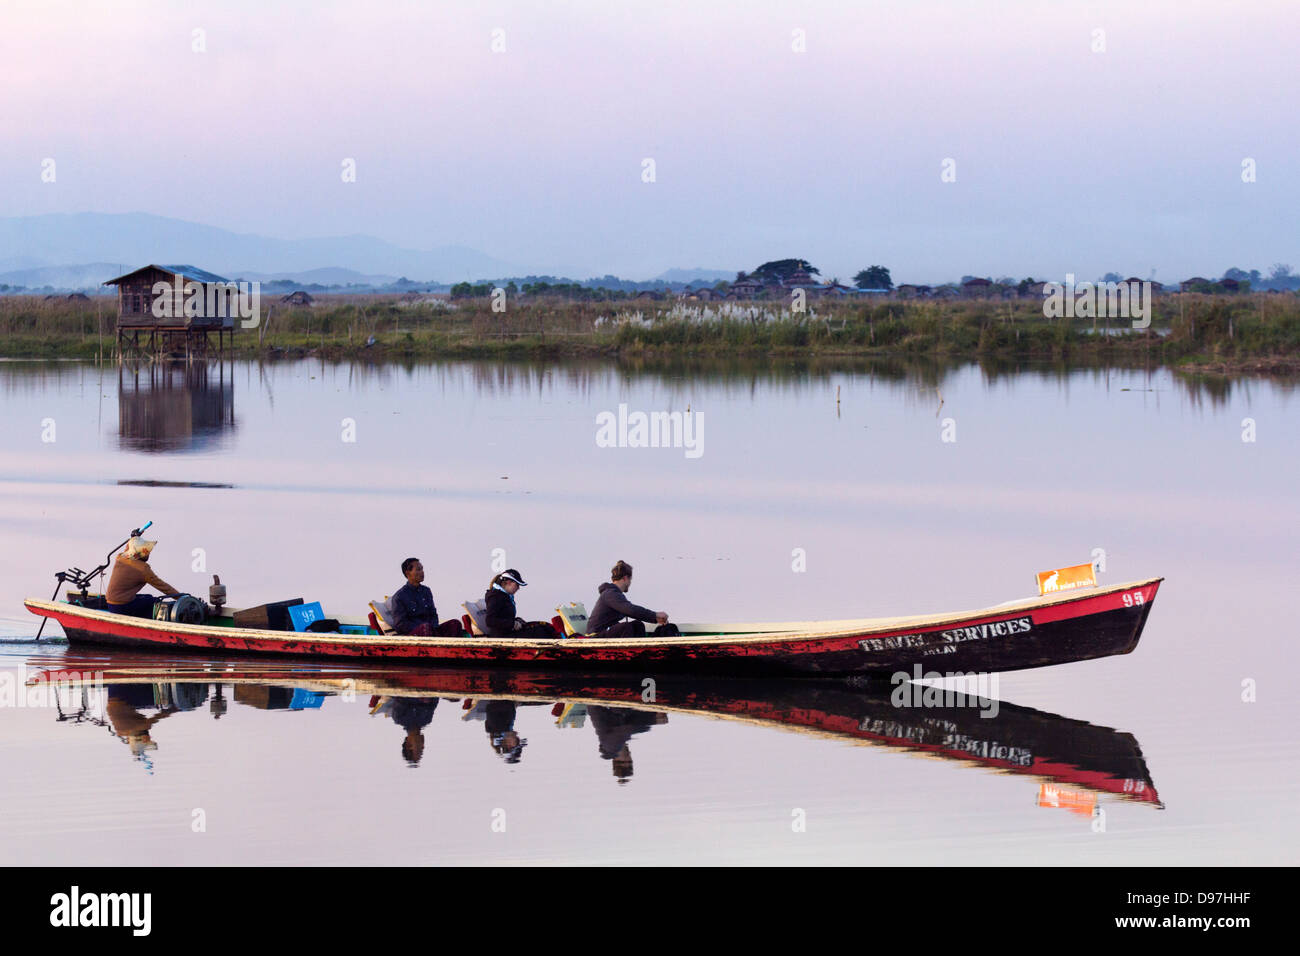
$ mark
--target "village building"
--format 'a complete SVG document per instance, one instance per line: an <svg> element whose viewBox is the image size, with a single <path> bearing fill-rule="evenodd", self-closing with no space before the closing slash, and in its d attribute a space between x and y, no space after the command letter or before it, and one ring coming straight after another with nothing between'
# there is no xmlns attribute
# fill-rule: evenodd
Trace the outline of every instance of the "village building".
<svg viewBox="0 0 1300 956"><path fill-rule="evenodd" d="M818 296L831 298L846 298L852 295L856 294L869 292L874 290L861 290L855 289L838 282L831 282L817 288L816 293Z"/></svg>
<svg viewBox="0 0 1300 956"><path fill-rule="evenodd" d="M822 288L822 283L802 268L798 268L783 280L782 286L787 289L803 288L807 290L817 290Z"/></svg>
<svg viewBox="0 0 1300 956"><path fill-rule="evenodd" d="M766 290L763 282L750 276L731 282L727 297L741 299L754 298Z"/></svg>
<svg viewBox="0 0 1300 956"><path fill-rule="evenodd" d="M187 359L207 352L211 333L216 333L218 351L223 350L225 336L233 335L239 307L231 280L190 265L159 265L151 264L103 282L118 289L117 343L119 360L125 350L154 354L165 352L183 353ZM189 289L198 288L191 296Z"/></svg>
<svg viewBox="0 0 1300 956"><path fill-rule="evenodd" d="M724 297L719 291L709 287L701 287L699 288L691 288L685 289L678 293L677 298L681 301L692 302L716 301Z"/></svg>

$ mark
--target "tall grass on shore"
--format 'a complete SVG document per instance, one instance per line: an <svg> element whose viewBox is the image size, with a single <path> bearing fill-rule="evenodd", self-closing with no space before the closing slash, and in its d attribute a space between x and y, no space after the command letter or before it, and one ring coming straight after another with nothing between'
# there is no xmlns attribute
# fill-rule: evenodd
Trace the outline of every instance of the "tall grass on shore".
<svg viewBox="0 0 1300 956"><path fill-rule="evenodd" d="M1213 296L1184 294L1157 298L1150 330L1133 331L1129 320L1047 319L1036 301L813 301L806 312L792 312L779 303L573 302L556 299L511 300L504 312L494 312L488 299L326 295L307 308L264 302L261 328L238 330L232 347L239 356L311 350L326 355L444 357L535 355L539 357L740 354L906 355L1044 357L1089 361L1140 355L1150 361L1232 365L1253 362L1300 363L1300 298L1290 295ZM0 300L0 356L23 357L113 357L117 299L107 296L75 301L4 295Z"/></svg>

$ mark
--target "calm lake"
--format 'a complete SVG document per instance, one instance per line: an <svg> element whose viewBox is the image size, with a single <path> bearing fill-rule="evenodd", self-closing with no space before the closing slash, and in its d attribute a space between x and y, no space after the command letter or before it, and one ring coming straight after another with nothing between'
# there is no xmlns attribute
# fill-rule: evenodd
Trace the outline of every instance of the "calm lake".
<svg viewBox="0 0 1300 956"><path fill-rule="evenodd" d="M302 360L193 369L0 362L0 767L0 858L7 864L515 863L1296 864L1300 699L1285 677L1295 662L1300 421L1295 386L1259 379L1193 381L1164 370L904 366L884 363L643 366L475 363L361 365ZM419 556L443 617L482 592L501 561L525 575L519 613L546 619L562 601L592 602L617 558L636 566L631 598L683 621L836 619L978 608L1035 593L1034 572L1098 560L1102 584L1165 575L1139 647L1127 656L996 676L996 714L968 706L896 707L889 690L811 682L662 682L649 702L640 681L594 676L561 684L544 675L137 655L32 642L38 623L21 601L51 596L56 570L94 567L133 528L151 519L156 573L203 598L215 572L237 607L300 596L345 619L401 585L401 559ZM50 671L104 676L55 692L27 681ZM661 425L669 447L636 447Z"/></svg>

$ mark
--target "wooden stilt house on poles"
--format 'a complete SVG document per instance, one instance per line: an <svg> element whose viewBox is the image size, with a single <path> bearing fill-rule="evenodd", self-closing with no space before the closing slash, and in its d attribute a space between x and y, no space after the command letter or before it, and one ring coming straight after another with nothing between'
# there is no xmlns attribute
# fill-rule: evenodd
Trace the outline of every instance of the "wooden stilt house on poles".
<svg viewBox="0 0 1300 956"><path fill-rule="evenodd" d="M209 335L216 333L218 355L224 350L226 336L233 335L238 312L237 289L230 280L190 265L157 265L151 264L104 282L118 287L119 305L116 336L119 360L128 353L156 356L164 354L183 355L186 359L205 358L209 352Z"/></svg>

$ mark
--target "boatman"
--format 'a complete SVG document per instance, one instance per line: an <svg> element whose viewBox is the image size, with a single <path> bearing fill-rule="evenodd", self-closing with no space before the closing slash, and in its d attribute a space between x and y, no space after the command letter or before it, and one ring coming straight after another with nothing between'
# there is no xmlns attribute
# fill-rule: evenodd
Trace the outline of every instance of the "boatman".
<svg viewBox="0 0 1300 956"><path fill-rule="evenodd" d="M108 611L142 617L151 617L159 598L138 593L146 584L173 598L180 595L178 591L157 576L147 562L157 542L144 540L137 536L129 539L125 551L117 556L105 595Z"/></svg>
<svg viewBox="0 0 1300 956"><path fill-rule="evenodd" d="M632 566L619 559L611 570L611 581L600 584L598 591L599 596L588 618L589 633L603 637L646 637L645 623L657 624L652 636L677 636L680 632L676 626L668 622L667 612L651 610L631 603L625 596L632 583ZM623 618L633 618L629 622Z"/></svg>
<svg viewBox="0 0 1300 956"><path fill-rule="evenodd" d="M396 634L410 636L462 636L463 630L460 622L454 619L440 624L432 593L423 583L425 576L422 564L418 558L410 557L403 561L401 567L407 583L392 596L390 603Z"/></svg>

